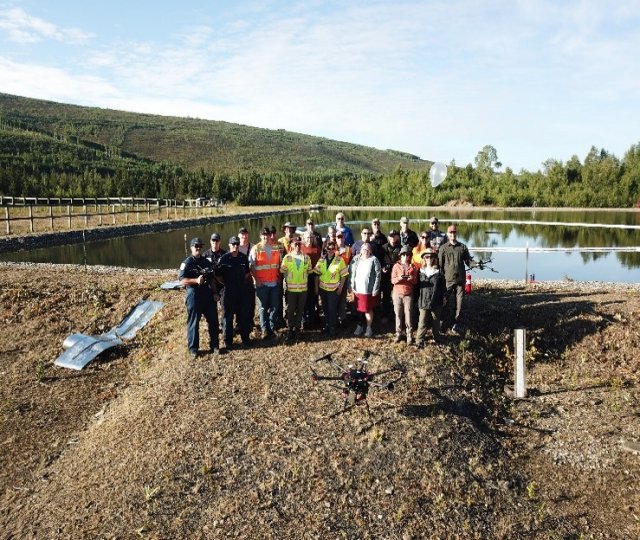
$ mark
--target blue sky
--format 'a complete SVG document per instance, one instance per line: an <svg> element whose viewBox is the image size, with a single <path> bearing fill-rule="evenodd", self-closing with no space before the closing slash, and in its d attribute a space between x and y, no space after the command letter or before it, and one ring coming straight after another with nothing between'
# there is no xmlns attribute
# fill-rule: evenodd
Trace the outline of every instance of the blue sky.
<svg viewBox="0 0 640 540"><path fill-rule="evenodd" d="M640 143L640 31L640 0L613 2L591 0L539 1L530 0L316 1L150 1L0 0L0 92L82 105L149 113L221 120L274 129L279 128L386 149L404 150L425 159L467 165L485 144L494 146L504 167L537 171L548 157L565 161L575 154L582 160L593 144L622 158L631 145Z"/></svg>

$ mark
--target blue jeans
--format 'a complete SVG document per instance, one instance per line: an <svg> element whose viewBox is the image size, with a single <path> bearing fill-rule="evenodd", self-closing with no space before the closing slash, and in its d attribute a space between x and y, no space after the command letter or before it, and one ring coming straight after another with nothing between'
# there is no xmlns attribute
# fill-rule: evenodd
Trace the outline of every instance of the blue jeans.
<svg viewBox="0 0 640 540"><path fill-rule="evenodd" d="M280 285L278 284L274 286L268 286L262 285L256 288L256 293L259 304L259 318L262 331L270 334L274 333L277 323L281 296Z"/></svg>

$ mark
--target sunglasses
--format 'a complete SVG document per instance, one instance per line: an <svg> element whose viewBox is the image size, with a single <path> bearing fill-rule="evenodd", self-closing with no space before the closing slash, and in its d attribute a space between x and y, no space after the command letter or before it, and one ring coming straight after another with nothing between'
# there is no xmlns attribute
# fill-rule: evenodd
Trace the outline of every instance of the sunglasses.
<svg viewBox="0 0 640 540"><path fill-rule="evenodd" d="M421 239L426 239L429 237L425 236L421 236Z"/></svg>

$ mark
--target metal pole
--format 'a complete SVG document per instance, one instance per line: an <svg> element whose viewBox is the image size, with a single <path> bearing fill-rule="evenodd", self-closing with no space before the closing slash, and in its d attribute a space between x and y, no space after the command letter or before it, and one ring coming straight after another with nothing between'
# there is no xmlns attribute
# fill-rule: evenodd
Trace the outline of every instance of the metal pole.
<svg viewBox="0 0 640 540"><path fill-rule="evenodd" d="M525 253L525 285L528 284L528 267L529 247L529 243L527 240L526 244Z"/></svg>
<svg viewBox="0 0 640 540"><path fill-rule="evenodd" d="M527 398L526 377L526 330L521 328L519 329L515 329L515 359L514 394L516 398Z"/></svg>

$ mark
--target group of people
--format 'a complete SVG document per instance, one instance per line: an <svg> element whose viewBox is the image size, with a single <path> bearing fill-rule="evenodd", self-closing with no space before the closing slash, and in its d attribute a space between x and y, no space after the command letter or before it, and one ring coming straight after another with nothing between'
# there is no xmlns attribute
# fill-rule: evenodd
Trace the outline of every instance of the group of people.
<svg viewBox="0 0 640 540"><path fill-rule="evenodd" d="M195 357L200 353L199 325L203 316L208 326L211 353L222 352L234 348L234 336L239 335L243 347L250 346L256 302L263 340L272 340L280 326L287 326L287 341L294 341L301 330L321 324L328 337L335 337L338 329L355 319L355 336L374 336L374 320L378 312L385 318L395 313L396 342L405 339L408 344L425 345L429 327L436 342L447 328L459 333L465 280L465 265L474 266L466 246L457 241L457 225L449 226L446 234L439 230L439 221L435 217L430 220L430 230L418 234L409 228L409 218L401 217L398 229L385 234L378 218L362 228L360 240L355 240L352 229L346 225L344 214L340 211L324 237L316 229L312 218L307 219L304 231L299 235L297 227L288 221L282 227L283 236L279 238L275 226L261 230L260 241L253 245L249 240L249 231L244 227L228 241L229 251L222 250L220 234L212 233L208 251L199 237L191 240L191 254L180 266L179 279L186 289L188 351ZM220 347L220 329L225 347Z"/></svg>

